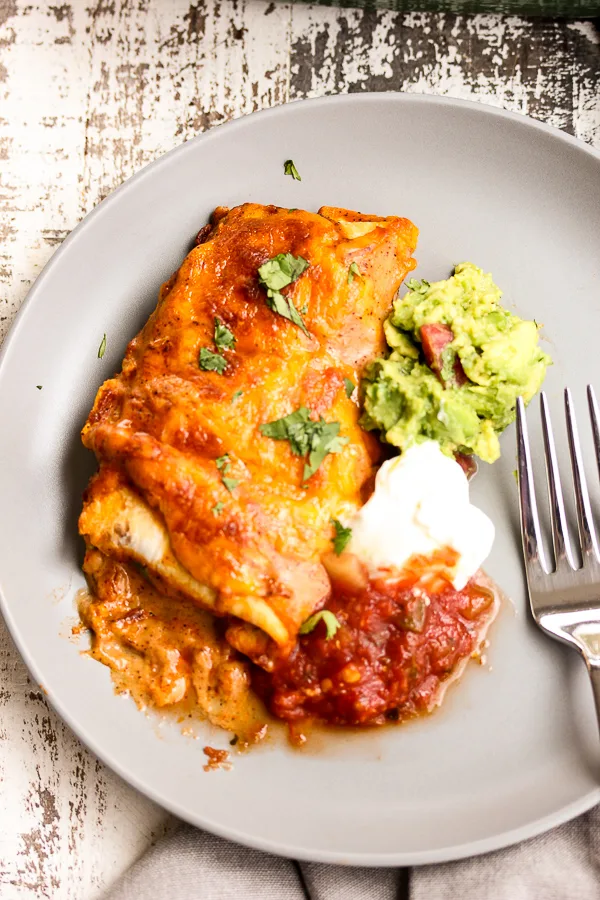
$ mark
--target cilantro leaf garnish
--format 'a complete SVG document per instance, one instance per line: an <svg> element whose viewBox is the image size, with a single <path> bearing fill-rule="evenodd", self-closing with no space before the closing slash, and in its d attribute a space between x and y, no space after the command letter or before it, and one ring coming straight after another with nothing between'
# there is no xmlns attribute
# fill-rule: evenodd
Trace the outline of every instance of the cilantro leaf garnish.
<svg viewBox="0 0 600 900"><path fill-rule="evenodd" d="M209 348L202 347L199 356L199 367L206 371L215 371L221 375L227 367L227 362L223 356L208 349Z"/></svg>
<svg viewBox="0 0 600 900"><path fill-rule="evenodd" d="M407 288L413 292L425 294L430 287L430 282L424 279L420 281L412 277L407 283Z"/></svg>
<svg viewBox="0 0 600 900"><path fill-rule="evenodd" d="M336 519L332 519L331 521L335 531L335 535L332 541L335 553L339 556L346 547L350 540L352 535L352 529L348 527L344 527L340 521Z"/></svg>
<svg viewBox="0 0 600 900"><path fill-rule="evenodd" d="M284 162L284 174L289 175L295 180L300 181L302 180L300 175L292 159L289 159Z"/></svg>
<svg viewBox="0 0 600 900"><path fill-rule="evenodd" d="M295 257L290 253L281 253L261 265L258 270L259 283L267 289L267 304L273 311L286 318L302 329L308 337L309 333L300 314L289 297L282 294L281 290L296 281L299 277L309 266L308 261L301 256Z"/></svg>
<svg viewBox="0 0 600 900"><path fill-rule="evenodd" d="M304 635L313 631L317 624L322 620L326 626L326 639L328 640L334 637L337 631L341 626L336 616L330 611L325 609L317 612L307 619L299 629L299 634Z"/></svg>
<svg viewBox="0 0 600 900"><path fill-rule="evenodd" d="M234 401L244 394L242 390L236 390L232 396L232 401Z"/></svg>
<svg viewBox="0 0 600 900"><path fill-rule="evenodd" d="M344 377L344 383L345 391L348 398L350 398L354 392L356 386L350 378Z"/></svg>
<svg viewBox="0 0 600 900"><path fill-rule="evenodd" d="M222 511L224 507L224 503L221 501L219 501L212 507L211 511L215 517L219 515Z"/></svg>
<svg viewBox="0 0 600 900"><path fill-rule="evenodd" d="M326 423L322 419L316 424L320 427L313 434L311 441L311 450L308 457L308 463L305 463L303 474L303 481L305 482L317 471L324 459L328 454L340 452L349 439L346 437L339 437L340 424L338 422Z"/></svg>
<svg viewBox="0 0 600 900"><path fill-rule="evenodd" d="M310 411L305 407L300 407L298 410L278 420L258 426L261 433L266 436L276 440L285 440L289 441L291 452L297 456L306 457L302 481L306 482L317 470L327 454L340 452L349 439L339 435L340 422L327 422L321 417L317 422L310 418Z"/></svg>
<svg viewBox="0 0 600 900"><path fill-rule="evenodd" d="M264 286L271 290L278 291L295 281L309 266L308 260L300 256L296 257L289 253L281 253L265 262L259 269L259 279Z"/></svg>
<svg viewBox="0 0 600 900"><path fill-rule="evenodd" d="M223 474L226 473L230 465L229 455L227 453L215 459L216 466Z"/></svg>
<svg viewBox="0 0 600 900"><path fill-rule="evenodd" d="M97 357L100 359L102 359L105 353L106 348L107 344L107 337L105 332L104 334L98 350Z"/></svg>
<svg viewBox="0 0 600 900"><path fill-rule="evenodd" d="M267 305L275 312L291 321L300 328L309 337L309 333L301 316L291 300L279 292L272 292L268 291Z"/></svg>
<svg viewBox="0 0 600 900"><path fill-rule="evenodd" d="M440 372L440 376L444 384L448 386L452 386L456 384L456 379L455 366L457 358L457 351L451 346L446 346L441 353L442 366Z"/></svg>
<svg viewBox="0 0 600 900"><path fill-rule="evenodd" d="M226 489L231 493L238 485L240 480L225 477L231 465L231 461L228 453L225 454L215 459L215 463L221 474L221 480Z"/></svg>
<svg viewBox="0 0 600 900"><path fill-rule="evenodd" d="M356 262L352 262L348 270L347 281L349 285L354 279L354 277L360 277L361 275L360 271Z"/></svg>
<svg viewBox="0 0 600 900"><path fill-rule="evenodd" d="M221 350L226 349L233 349L236 339L234 335L228 327L222 323L218 317L215 317L214 322L214 341L217 348Z"/></svg>

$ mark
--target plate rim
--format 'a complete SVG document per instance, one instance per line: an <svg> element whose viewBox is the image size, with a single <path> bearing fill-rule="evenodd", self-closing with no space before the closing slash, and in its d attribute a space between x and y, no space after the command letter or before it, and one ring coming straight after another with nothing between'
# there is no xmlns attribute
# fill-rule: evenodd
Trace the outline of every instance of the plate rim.
<svg viewBox="0 0 600 900"><path fill-rule="evenodd" d="M276 855L307 861L354 866L388 867L397 866L416 866L454 861L502 849L550 830L587 811L600 801L600 787L587 792L578 800L525 824L482 839L431 850L386 853L329 851L300 848L262 838L214 822L198 813L183 808L125 767L85 731L57 697L46 695L46 701L90 752L131 786L169 812L188 823L239 844ZM477 100L466 100L443 95L388 91L335 94L306 99L299 99L247 114L213 127L174 147L143 167L127 179L83 217L51 257L31 286L14 319L0 349L0 391L5 361L37 299L43 290L49 275L84 232L127 191L197 143L211 141L225 129L230 133L243 128L249 119L286 116L289 106L336 106L340 104L383 102L393 106L413 103L463 108L483 116L510 121L525 129L532 129L562 142L600 164L600 151L581 140L553 126L522 113L515 112ZM10 635L33 681L39 685L43 680L35 660L28 651L26 638L19 630L11 612L11 605L0 586L0 610Z"/></svg>

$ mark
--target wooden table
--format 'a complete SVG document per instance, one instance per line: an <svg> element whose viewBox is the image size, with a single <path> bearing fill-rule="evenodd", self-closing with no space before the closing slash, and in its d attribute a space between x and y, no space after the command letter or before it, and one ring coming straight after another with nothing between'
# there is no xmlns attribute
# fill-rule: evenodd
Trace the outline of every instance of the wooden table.
<svg viewBox="0 0 600 900"><path fill-rule="evenodd" d="M542 119L600 147L600 32L593 22L536 21L487 15L474 17L347 10L253 0L74 0L52 4L27 0L0 0L0 341L35 277L67 234L89 210L131 174L177 144L224 120L293 99L337 92L394 90L444 94L485 102ZM5 900L28 898L95 898L173 822L167 814L130 788L91 756L53 713L33 683L0 622L0 896Z"/></svg>

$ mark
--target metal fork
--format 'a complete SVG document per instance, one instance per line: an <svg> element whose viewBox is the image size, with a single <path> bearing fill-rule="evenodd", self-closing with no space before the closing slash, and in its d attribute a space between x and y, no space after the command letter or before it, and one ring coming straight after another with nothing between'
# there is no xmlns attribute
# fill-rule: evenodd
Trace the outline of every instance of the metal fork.
<svg viewBox="0 0 600 900"><path fill-rule="evenodd" d="M543 391L540 399L551 523L554 564L553 570L547 563L541 538L524 404L520 397L517 404L518 476L523 548L531 609L535 622L547 634L577 649L585 660L591 681L599 726L600 722L600 558L583 463L571 391L567 388L564 394L566 420L577 514L577 523L582 564L578 568L571 546L547 398ZM587 392L597 465L600 473L600 414L593 387L588 385Z"/></svg>

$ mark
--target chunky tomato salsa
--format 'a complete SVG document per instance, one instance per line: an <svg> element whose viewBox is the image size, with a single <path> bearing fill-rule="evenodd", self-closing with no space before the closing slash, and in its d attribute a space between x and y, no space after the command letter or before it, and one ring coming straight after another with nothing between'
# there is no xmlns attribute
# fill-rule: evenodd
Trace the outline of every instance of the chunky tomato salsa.
<svg viewBox="0 0 600 900"><path fill-rule="evenodd" d="M478 651L487 626L495 614L496 600L493 590L474 579L460 592L442 578L434 577L424 582L417 567L412 571L404 571L402 577L379 578L357 585L345 580L335 581L327 607L335 616L339 625L334 635L327 637L326 621L321 620L311 633L301 636L289 655L274 651L271 672L256 668L254 672L254 687L275 715L292 723L311 718L338 725L378 725L388 721L400 721L431 710L440 700L447 682L460 673L466 661ZM426 568L432 572L430 559Z"/></svg>

